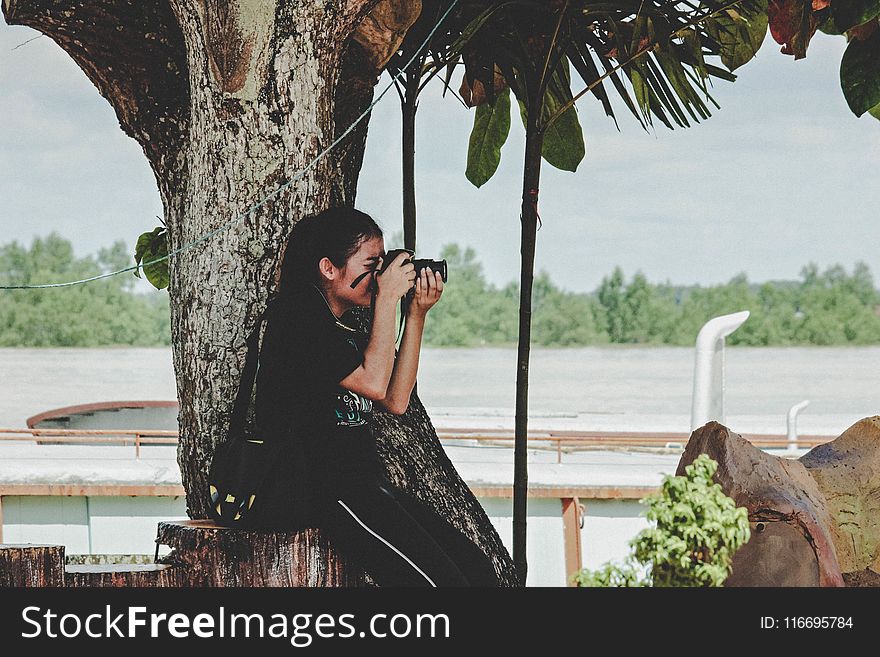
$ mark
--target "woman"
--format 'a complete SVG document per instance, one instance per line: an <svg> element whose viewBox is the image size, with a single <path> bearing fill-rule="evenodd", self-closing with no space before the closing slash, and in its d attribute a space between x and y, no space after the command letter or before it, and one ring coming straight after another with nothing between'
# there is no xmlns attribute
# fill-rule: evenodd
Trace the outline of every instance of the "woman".
<svg viewBox="0 0 880 657"><path fill-rule="evenodd" d="M494 566L483 551L432 510L390 483L384 476L374 438L367 427L368 418L377 409L401 415L407 408L416 379L422 335L427 312L439 299L444 288L441 273L424 270L418 278L405 253L398 256L382 274L384 243L381 228L365 213L349 208L333 208L302 220L294 228L285 255L275 307L266 328L257 379L257 416L261 431L277 432L297 444L299 470L291 472L280 462L270 476L266 496L310 496L311 526L319 526L337 551L364 568L379 586L498 586ZM340 319L350 308L375 304L370 334L362 333ZM395 353L397 304L414 286L415 292L408 309L399 353Z"/></svg>

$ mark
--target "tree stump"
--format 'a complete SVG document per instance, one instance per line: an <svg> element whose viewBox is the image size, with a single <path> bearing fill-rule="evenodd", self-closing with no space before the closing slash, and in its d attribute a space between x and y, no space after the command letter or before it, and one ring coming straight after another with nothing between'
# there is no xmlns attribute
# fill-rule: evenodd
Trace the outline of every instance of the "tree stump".
<svg viewBox="0 0 880 657"><path fill-rule="evenodd" d="M0 544L0 587L57 587L64 586L65 547L60 545L26 544Z"/></svg>
<svg viewBox="0 0 880 657"><path fill-rule="evenodd" d="M710 422L692 433L675 475L685 475L685 466L694 461L699 454L705 453L719 463L714 479L737 504L748 509L751 539L735 553L732 563L732 571L724 586L844 586L831 530L832 522L825 498L809 471L799 461L777 457L763 451L717 422Z"/></svg>
<svg viewBox="0 0 880 657"><path fill-rule="evenodd" d="M87 564L83 565L67 565L64 576L65 586L81 588L90 587L125 587L129 586L154 588L161 587L177 587L185 585L186 575L183 569L169 564Z"/></svg>
<svg viewBox="0 0 880 657"><path fill-rule="evenodd" d="M365 586L372 583L362 569L346 561L330 548L329 543L318 529L312 528L290 533L261 530L247 530L222 527L206 519L159 523L157 542L172 548L172 552L160 559L162 563L174 565L183 574L179 586L208 587L241 586L245 587L266 586L351 587Z"/></svg>

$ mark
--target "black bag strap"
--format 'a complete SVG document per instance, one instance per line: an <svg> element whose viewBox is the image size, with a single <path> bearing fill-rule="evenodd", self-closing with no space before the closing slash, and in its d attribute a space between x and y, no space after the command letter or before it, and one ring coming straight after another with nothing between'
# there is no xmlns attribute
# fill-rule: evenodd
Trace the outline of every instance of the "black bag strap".
<svg viewBox="0 0 880 657"><path fill-rule="evenodd" d="M249 405L251 400L253 388L259 368L259 354L261 346L261 337L263 325L268 318L270 309L274 306L275 299L270 299L266 307L246 341L248 350L230 420L229 431L229 436L241 435L244 430Z"/></svg>

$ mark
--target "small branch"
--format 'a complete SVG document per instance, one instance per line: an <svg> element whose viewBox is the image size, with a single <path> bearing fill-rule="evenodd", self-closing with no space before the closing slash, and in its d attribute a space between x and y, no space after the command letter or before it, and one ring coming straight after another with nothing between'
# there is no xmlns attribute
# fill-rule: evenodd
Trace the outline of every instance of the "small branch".
<svg viewBox="0 0 880 657"><path fill-rule="evenodd" d="M10 52L18 49L44 36L43 34L40 34L27 40L17 45L10 49Z"/></svg>

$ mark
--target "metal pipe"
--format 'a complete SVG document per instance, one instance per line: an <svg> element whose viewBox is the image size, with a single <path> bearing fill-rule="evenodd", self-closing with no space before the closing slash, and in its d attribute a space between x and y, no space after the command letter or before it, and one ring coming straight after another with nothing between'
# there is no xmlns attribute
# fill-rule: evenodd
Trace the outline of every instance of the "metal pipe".
<svg viewBox="0 0 880 657"><path fill-rule="evenodd" d="M810 400L805 400L792 406L789 410L787 416L787 428L788 450L796 450L798 446L797 443L797 417L801 410L810 404Z"/></svg>
<svg viewBox="0 0 880 657"><path fill-rule="evenodd" d="M724 423L724 354L725 338L742 325L750 316L749 310L716 317L706 322L699 332L696 341L696 348L691 421L691 432L712 420Z"/></svg>

